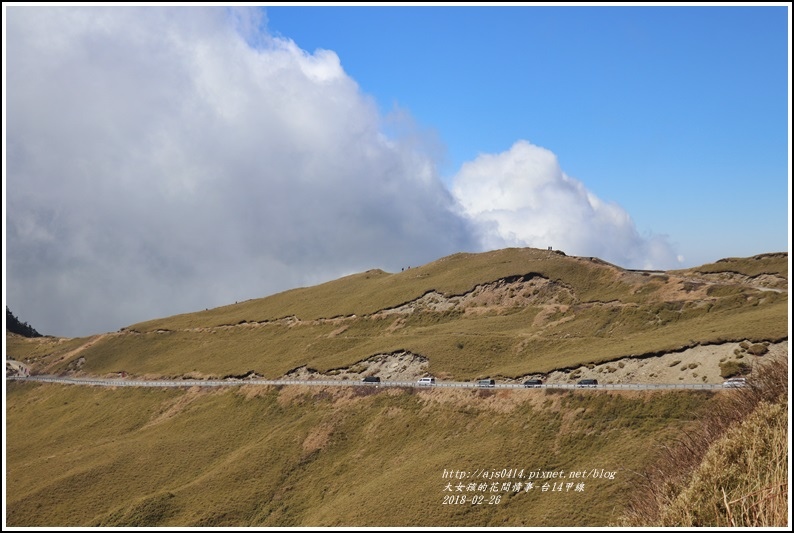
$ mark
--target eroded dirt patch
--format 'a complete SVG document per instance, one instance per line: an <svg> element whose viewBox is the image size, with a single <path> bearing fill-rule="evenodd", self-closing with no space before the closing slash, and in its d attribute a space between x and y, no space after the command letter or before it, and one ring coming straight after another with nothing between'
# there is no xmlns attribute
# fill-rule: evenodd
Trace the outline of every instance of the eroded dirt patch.
<svg viewBox="0 0 794 533"><path fill-rule="evenodd" d="M752 368L766 360L779 356L786 356L788 352L788 340L778 343L770 343L766 354L762 356L753 355L743 348L740 342L698 346L681 351L668 353L659 356L643 358L626 358L596 365L583 366L567 371L555 371L545 376L545 382L551 384L574 383L580 379L597 379L599 383L612 384L628 383L691 384L718 384L724 381L720 364L731 361L744 362ZM526 377L537 377L533 375Z"/></svg>
<svg viewBox="0 0 794 533"><path fill-rule="evenodd" d="M345 368L334 369L324 373L303 366L289 372L283 377L287 379L314 380L330 379L337 380L360 380L367 376L379 376L382 380L397 381L413 381L427 374L429 360L425 357L405 351L388 354L378 354Z"/></svg>

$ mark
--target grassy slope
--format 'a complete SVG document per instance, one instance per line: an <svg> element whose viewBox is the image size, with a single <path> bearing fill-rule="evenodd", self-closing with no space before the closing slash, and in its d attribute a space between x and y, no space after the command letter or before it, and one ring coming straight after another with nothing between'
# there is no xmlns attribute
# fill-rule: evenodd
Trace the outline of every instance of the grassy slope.
<svg viewBox="0 0 794 533"><path fill-rule="evenodd" d="M788 401L783 395L778 403L763 403L745 420L733 427L710 448L704 460L692 477L691 481L664 512L659 522L659 526L712 526L727 527L782 526L786 520L788 481Z"/></svg>
<svg viewBox="0 0 794 533"><path fill-rule="evenodd" d="M695 414L714 403L711 393L639 393L443 390L416 391L360 389L272 388L213 391L109 389L9 383L7 398L7 521L9 525L110 525L503 526L606 525L618 519L635 486L629 473L646 467L657 446L674 438ZM788 295L734 284L731 272L751 278L769 273L787 279L786 253L725 261L664 275L629 273L599 261L525 249L457 255L397 274L371 271L321 285L212 310L137 324L126 332L83 339L25 339L7 334L8 356L32 360L36 369L61 372L86 357L81 370L90 373L117 371L155 375L229 375L253 370L272 378L303 364L321 370L350 365L375 353L406 349L428 356L434 373L448 372L459 379L481 375L513 375L722 340L777 340L787 337ZM443 469L513 468L618 470L616 480L587 481L584 493L525 493L503 498L499 506L443 506ZM568 290L552 307L533 301L521 308L481 309L476 313L418 313L402 318L361 319L374 312L408 302L432 290L449 295L463 294L481 283L534 272ZM669 289L686 284L705 293L705 299L673 299ZM291 316L309 320L354 315L359 318L296 325L279 319ZM701 278L717 284L698 288Z"/></svg>
<svg viewBox="0 0 794 533"><path fill-rule="evenodd" d="M640 468L658 444L672 436L711 400L708 392L637 393L441 390L412 391L383 389L257 388L217 391L134 389L115 390L69 386L9 383L7 401L7 522L9 526L126 525L400 526L604 526L619 515L632 489L629 472ZM533 492L502 496L500 505L444 505L443 469L477 470L507 468L618 471L614 480L586 480L584 492Z"/></svg>
<svg viewBox="0 0 794 533"><path fill-rule="evenodd" d="M681 432L673 445L664 447L636 476L636 491L630 496L625 514L615 523L621 526L638 527L698 526L717 527L782 527L790 523L789 476L789 389L791 379L787 355L765 361L750 378L747 387L724 392L709 403L709 409L701 411L698 422Z"/></svg>
<svg viewBox="0 0 794 533"><path fill-rule="evenodd" d="M728 258L720 260L716 262L685 270L681 272L715 273L733 272L745 275L749 277L756 277L763 274L773 274L787 277L788 267L788 253L777 253L763 254L756 256L745 258Z"/></svg>
<svg viewBox="0 0 794 533"><path fill-rule="evenodd" d="M86 359L82 372L97 374L124 370L133 375L184 375L211 376L240 375L252 370L271 379L304 365L322 372L351 365L376 354L407 350L429 358L431 372L469 380L481 376L513 377L620 358L625 356L657 353L700 344L742 340L779 340L787 337L788 293L765 291L743 285L723 283L709 285L700 298L690 298L679 288L696 274L694 270L668 275L630 273L596 259L568 257L557 253L532 249L509 249L479 254L458 254L393 275L374 270L322 284L215 309L135 324L124 332L106 335L78 354ZM552 283L555 301L543 294L529 294L522 304L511 307L481 306L477 312L416 312L410 315L377 317L374 313L410 302L432 290L448 296L465 294L477 286L500 279L533 274ZM49 371L66 371L77 355L58 360L69 350L53 341L8 338L8 353L20 359L39 357ZM787 276L776 253L764 259L730 260L700 267L713 273L722 264L727 272L770 273ZM297 324L279 319L296 316L303 322Z"/></svg>

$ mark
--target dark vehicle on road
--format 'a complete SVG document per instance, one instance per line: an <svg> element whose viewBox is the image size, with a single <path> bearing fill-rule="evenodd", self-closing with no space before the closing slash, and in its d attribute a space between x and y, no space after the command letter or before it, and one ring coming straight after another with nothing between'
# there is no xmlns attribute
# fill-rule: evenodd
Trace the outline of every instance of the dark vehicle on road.
<svg viewBox="0 0 794 533"><path fill-rule="evenodd" d="M577 387L595 387L598 385L598 381L595 379L582 379L577 383Z"/></svg>
<svg viewBox="0 0 794 533"><path fill-rule="evenodd" d="M538 379L527 379L523 384L524 387L529 388L534 388L541 387L543 384L542 380Z"/></svg>
<svg viewBox="0 0 794 533"><path fill-rule="evenodd" d="M365 383L380 383L381 381L380 377L376 376L368 376L363 378L362 382Z"/></svg>

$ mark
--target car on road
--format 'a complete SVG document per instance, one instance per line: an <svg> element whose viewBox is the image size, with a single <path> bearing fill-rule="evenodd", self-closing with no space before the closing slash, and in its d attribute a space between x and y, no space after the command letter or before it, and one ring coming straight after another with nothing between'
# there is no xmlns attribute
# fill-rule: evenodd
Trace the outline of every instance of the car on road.
<svg viewBox="0 0 794 533"><path fill-rule="evenodd" d="M417 384L420 386L434 386L436 383L436 379L433 377L423 377L418 380Z"/></svg>
<svg viewBox="0 0 794 533"><path fill-rule="evenodd" d="M529 388L537 388L542 386L543 384L542 380L538 379L527 379L523 384L524 387Z"/></svg>
<svg viewBox="0 0 794 533"><path fill-rule="evenodd" d="M495 380L493 379L482 379L477 381L477 387L484 388L491 388L495 387Z"/></svg>
<svg viewBox="0 0 794 533"><path fill-rule="evenodd" d="M363 378L362 382L365 383L380 383L381 381L380 377L376 376L367 376Z"/></svg>
<svg viewBox="0 0 794 533"><path fill-rule="evenodd" d="M723 388L741 388L747 386L746 378L740 377L733 377L735 378L730 378L723 382Z"/></svg>
<svg viewBox="0 0 794 533"><path fill-rule="evenodd" d="M595 387L598 385L598 381L595 379L582 379L577 383L577 387L583 388L592 387L590 388Z"/></svg>

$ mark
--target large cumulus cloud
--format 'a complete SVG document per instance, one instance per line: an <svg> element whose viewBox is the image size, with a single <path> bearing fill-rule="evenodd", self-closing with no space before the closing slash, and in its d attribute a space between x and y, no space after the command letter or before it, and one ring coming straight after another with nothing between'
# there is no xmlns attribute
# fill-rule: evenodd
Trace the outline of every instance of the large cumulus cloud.
<svg viewBox="0 0 794 533"><path fill-rule="evenodd" d="M451 196L437 177L434 162L406 141L384 135L376 105L345 72L332 51L304 52L294 42L257 33L256 12L217 9L87 8L8 8L8 147L8 300L15 313L48 334L76 335L116 329L134 321L233 302L374 267L392 269L418 264L474 246L465 220L453 212Z"/></svg>
<svg viewBox="0 0 794 533"><path fill-rule="evenodd" d="M477 224L483 248L497 248L512 246L553 247L575 255L596 256L628 268L674 268L677 264L675 253L665 237L656 235L641 236L628 213L618 205L600 200L580 182L566 175L560 167L556 157L551 151L522 140L517 142L508 150L499 154L485 154L463 165L455 177L452 189L466 216Z"/></svg>
<svg viewBox="0 0 794 533"><path fill-rule="evenodd" d="M375 102L347 75L334 51L307 53L290 40L268 36L262 11L245 9L121 7L75 8L10 6L6 12L7 167L6 204L7 301L14 313L43 333L72 336L111 331L138 321L230 303L373 268L395 271L457 252L512 246L553 246L578 255L596 255L625 266L665 265L670 249L663 240L640 237L623 209L600 201L562 173L551 153L521 141L505 154L483 156L463 166L454 182L454 195L441 182L433 156L438 147L408 126L404 116L382 117Z"/></svg>

